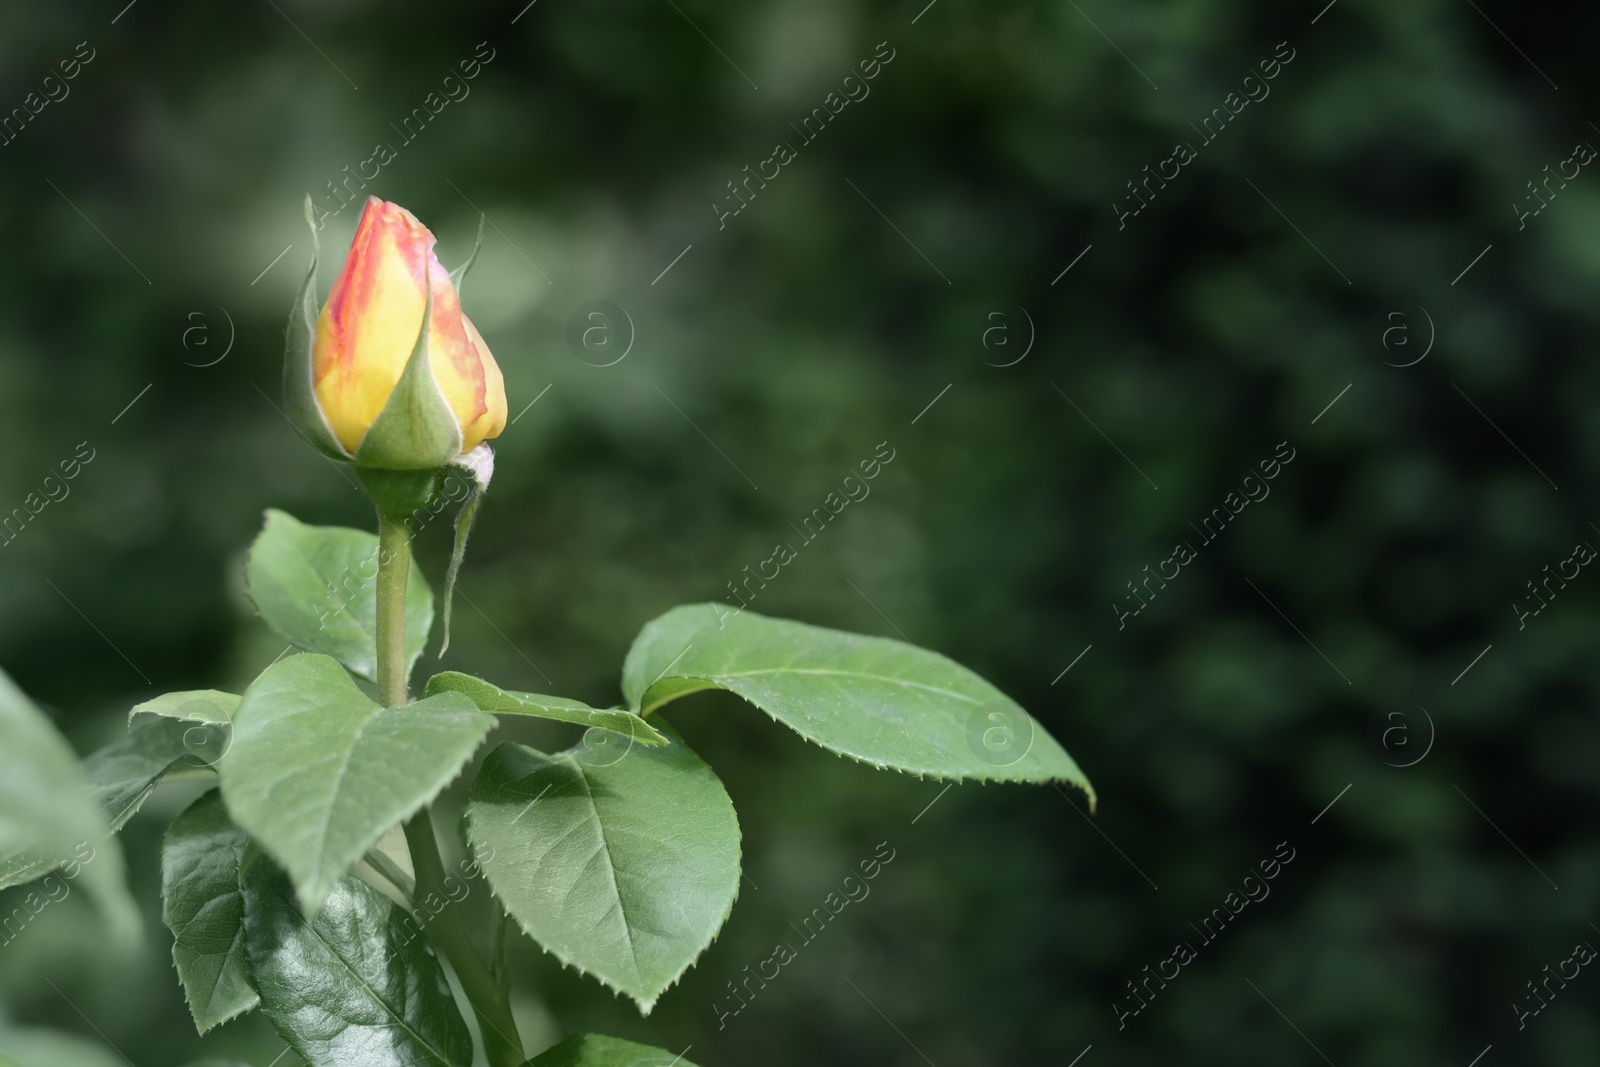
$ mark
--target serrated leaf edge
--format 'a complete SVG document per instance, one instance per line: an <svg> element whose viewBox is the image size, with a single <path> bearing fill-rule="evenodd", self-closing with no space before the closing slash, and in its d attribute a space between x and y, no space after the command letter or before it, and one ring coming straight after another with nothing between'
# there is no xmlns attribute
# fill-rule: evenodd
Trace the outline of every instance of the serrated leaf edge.
<svg viewBox="0 0 1600 1067"><path fill-rule="evenodd" d="M251 1002L241 1006L232 1012L214 1020L208 1025L202 1026L189 995L189 988L185 982L177 961L177 947L183 933L173 928L169 908L169 903L163 889L161 922L173 936L173 945L169 956L179 987L184 993L185 1004L200 1036L204 1035L215 1028L240 1017L255 1009L260 1003L259 993L255 990L254 977L249 966L248 953L243 951L244 947L242 942L243 934L242 895L241 898L241 920L239 930L235 936L240 946L245 969L253 998ZM166 841L172 827L170 823L167 830L163 835L159 869L161 880L164 886L167 872ZM196 920L191 918L190 924L185 924L184 931ZM213 986L213 997L216 990ZM240 833L245 834L241 828ZM198 803L199 797L194 803Z"/></svg>
<svg viewBox="0 0 1600 1067"><path fill-rule="evenodd" d="M774 722L796 734L806 742L834 755L884 771L890 771L911 776L921 780L1010 784L1066 784L1084 792L1093 811L1097 803L1097 794L1081 770L1082 782L1064 776L1030 777L977 774L953 774L888 764L826 744L743 694L724 686L714 677L696 674L662 676L653 682L651 688L668 678L704 682L706 686L696 689L685 689L652 704L647 699L641 702L647 709L639 712L642 719L679 698L710 689L728 693L755 708ZM1017 705L1040 732L1049 734L1033 715ZM648 699L651 690L647 689L644 695Z"/></svg>
<svg viewBox="0 0 1600 1067"><path fill-rule="evenodd" d="M450 1067L449 1059L425 1040L379 996L364 979L353 971L343 955L334 949L315 927L316 916L304 914L303 904L287 870L280 867L290 883L291 893L295 901L301 904L303 921L308 932L318 940L341 965L344 972L348 973L366 992L372 1001L384 1009L385 1014L414 1037L419 1045L429 1053L435 1062ZM295 1052L307 1064L314 1062L304 1042L291 1032L285 1032L271 1012L263 1006L263 1010L274 1030ZM391 908L399 907L386 896L353 875L345 874L367 890L377 895ZM432 944L425 940L422 948L440 968L443 979L443 963L434 951ZM252 988L256 983L254 968L246 952L247 967L251 972ZM448 1001L459 1014L459 1006L455 1006L453 991ZM448 979L444 980L449 991Z"/></svg>
<svg viewBox="0 0 1600 1067"><path fill-rule="evenodd" d="M545 953L554 957L564 967L570 967L579 974L593 979L612 991L615 996L624 996L636 1003L642 1016L648 1016L660 999L680 982L719 938L739 897L743 880L743 828L731 799L719 777L718 782L737 831L735 862L739 875L735 883L734 891L708 939L696 949L692 958L657 990L654 996L642 997L594 972L590 971L564 953L543 943L502 900L486 865L484 875L490 891L510 918L514 920L525 936ZM540 753L548 758L569 757L578 749L570 749L556 754ZM465 819L470 844L472 827L472 814L470 804Z"/></svg>
<svg viewBox="0 0 1600 1067"><path fill-rule="evenodd" d="M375 823L379 828L375 835L367 831L371 838L361 845L359 852L348 868L339 872L334 879L335 884L339 878L349 875L360 862L363 855L387 833L395 827L402 824L430 804L444 790L461 777L481 748L485 739L497 724L493 717L471 707L450 710L468 711L483 720L484 726L483 732L463 760L449 775L444 777L430 790L426 791L418 802L407 808L392 822ZM306 899L295 875L286 863L275 854L265 842L260 842L262 850L285 871L294 887L296 896L309 922L314 922L326 898L326 892L314 904ZM362 723L357 735L358 740L370 725L386 712L414 708L422 701L412 702L393 709L384 708L372 701L363 693L362 698L378 707L378 711ZM228 799L230 794L224 778L223 800L230 818L254 840L260 841L254 834L240 824ZM307 838L323 863L329 862L320 844ZM254 786L276 811L278 805L258 787ZM320 656L339 664L337 659L322 653L303 653L307 655ZM303 834L293 823L289 822L290 827ZM316 872L320 875L323 871L320 862ZM327 892L332 890L331 884Z"/></svg>
<svg viewBox="0 0 1600 1067"><path fill-rule="evenodd" d="M391 823L382 827L373 839L362 846L360 855L351 864L350 868L342 872L339 877L350 876L368 850L376 844L386 834L395 827L401 825L428 806L447 788L461 777L473 761L488 735L496 725L493 718L473 708L474 713L488 720L485 730L466 757L450 775L442 780L416 804L408 809ZM314 922L326 897L318 901L315 908L310 908L296 884L295 894L306 914L308 923ZM402 707L409 708L420 702L413 702ZM381 713L396 709L379 709ZM280 862L274 856L274 862ZM319 856L322 849L318 848Z"/></svg>
<svg viewBox="0 0 1600 1067"><path fill-rule="evenodd" d="M283 516L301 529L319 532L334 531L355 533L376 539L376 534L353 527L316 525L304 522L287 511L271 507L264 509L262 526L252 541L243 563L245 593L257 615L271 631L290 643L292 647L311 654L331 655L307 647L282 630L262 612L251 583L249 562L257 543L265 533L274 516ZM408 590L417 582L428 594L428 629L414 653L410 651L410 633L411 611L407 612L407 677L425 653L427 632L431 632L434 613L433 591L419 565L413 560L407 583ZM370 672L361 670L337 657L333 657L352 674L369 682L376 682L376 634L374 630L370 635L373 649L372 668ZM369 633L345 601L336 597L342 614L348 617L364 635ZM296 546L296 554L319 579L323 577L306 554ZM374 553L379 548L375 542Z"/></svg>
<svg viewBox="0 0 1600 1067"><path fill-rule="evenodd" d="M549 715L547 706L537 701L523 698L547 696L551 699L570 699L541 694L531 694L508 690L484 679L457 671L442 671L430 677L424 687L425 697L447 692L459 693L473 701L480 711L489 715L518 715L571 725L583 725ZM669 739L648 722L641 713L621 707L600 708L584 705L589 710L597 712L618 712L630 715L645 732L639 732L631 725L628 733L592 723L590 727L604 729L650 747L658 747L669 744ZM448 684L455 678L459 678L488 687L525 710L512 710L482 707L468 690ZM437 686L441 679L446 680Z"/></svg>

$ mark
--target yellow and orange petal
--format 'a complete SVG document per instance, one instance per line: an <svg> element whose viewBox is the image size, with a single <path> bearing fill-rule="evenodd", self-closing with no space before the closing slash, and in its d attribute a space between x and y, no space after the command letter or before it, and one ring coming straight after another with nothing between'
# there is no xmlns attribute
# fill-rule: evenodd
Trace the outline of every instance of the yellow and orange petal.
<svg viewBox="0 0 1600 1067"><path fill-rule="evenodd" d="M484 411L470 423L463 422L463 451L469 451L483 441L498 436L505 427L508 410L502 373L483 338L469 318L462 314L462 321L468 340L474 347L479 358L484 386Z"/></svg>
<svg viewBox="0 0 1600 1067"><path fill-rule="evenodd" d="M430 257L434 299L432 328L430 334L430 358L435 379L465 437L467 429L486 413L486 374L478 345L466 331L458 294L451 283L448 274L435 258ZM463 441L462 451L467 451L477 443Z"/></svg>
<svg viewBox="0 0 1600 1067"><path fill-rule="evenodd" d="M337 439L352 453L384 406L409 357L421 322L425 299L422 281L434 239L429 231L403 209L371 197L366 205L344 266L317 321L313 354L314 382L318 401Z"/></svg>
<svg viewBox="0 0 1600 1067"><path fill-rule="evenodd" d="M433 290L433 314L430 332L430 360L436 381L464 434L463 452L503 428L505 403L500 373L475 330L468 331L456 291L434 253L435 236L409 212L394 203L369 198L344 267L317 322L314 346L314 385L319 403L338 441L352 454L384 407L413 350L424 311L427 285ZM497 396L500 415L496 425L493 401Z"/></svg>

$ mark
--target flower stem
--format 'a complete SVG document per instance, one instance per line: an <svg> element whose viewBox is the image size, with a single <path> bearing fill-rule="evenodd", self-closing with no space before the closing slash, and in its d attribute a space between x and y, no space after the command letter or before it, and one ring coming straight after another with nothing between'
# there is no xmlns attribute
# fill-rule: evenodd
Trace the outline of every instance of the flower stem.
<svg viewBox="0 0 1600 1067"><path fill-rule="evenodd" d="M433 896L442 907L427 928L430 936L452 965L478 1020L490 1067L518 1067L525 1062L515 1022L510 1010L507 988L492 977L471 941L457 908L447 903L443 888L444 872L429 811L425 809L406 822L404 828L417 880L416 900L424 902Z"/></svg>
<svg viewBox="0 0 1600 1067"><path fill-rule="evenodd" d="M393 521L379 511L379 549L376 597L376 616L377 670L380 695L385 706L394 707L407 703L406 626L406 589L411 560L410 532L403 522Z"/></svg>
<svg viewBox="0 0 1600 1067"><path fill-rule="evenodd" d="M413 901L437 900L438 912L426 928L431 941L450 963L479 1022L490 1067L518 1067L526 1061L509 1004L507 983L491 975L468 935L459 910L446 902L445 875L430 812L426 807L406 822L404 828L416 881ZM384 706L393 707L407 703L406 589L411 560L410 532L402 521L394 521L380 510L376 618L378 685Z"/></svg>

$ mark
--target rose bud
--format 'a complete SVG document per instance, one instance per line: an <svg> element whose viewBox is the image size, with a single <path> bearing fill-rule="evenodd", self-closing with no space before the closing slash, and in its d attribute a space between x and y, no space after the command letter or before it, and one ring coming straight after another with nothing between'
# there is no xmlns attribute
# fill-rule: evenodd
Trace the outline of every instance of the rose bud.
<svg viewBox="0 0 1600 1067"><path fill-rule="evenodd" d="M447 465L501 432L508 416L503 377L480 334L462 312L456 282L434 254L435 236L403 207L375 198L368 199L343 269L314 323L316 258L289 326L285 385L292 421L322 451L365 468L426 471Z"/></svg>

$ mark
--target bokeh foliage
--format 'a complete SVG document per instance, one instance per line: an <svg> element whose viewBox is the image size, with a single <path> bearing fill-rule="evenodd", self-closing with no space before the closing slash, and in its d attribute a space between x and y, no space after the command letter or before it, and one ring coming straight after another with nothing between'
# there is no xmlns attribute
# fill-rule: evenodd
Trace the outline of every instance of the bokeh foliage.
<svg viewBox="0 0 1600 1067"><path fill-rule="evenodd" d="M0 553L0 660L86 753L117 734L131 704L168 689L237 688L283 649L244 599L241 553L271 506L310 522L370 525L360 494L276 412L283 320L309 251L300 200L358 163L483 40L496 56L370 186L434 226L447 264L465 258L482 208L494 224L463 299L505 370L513 415L463 576L448 667L606 707L617 700L620 658L639 624L675 604L722 596L884 440L896 459L752 604L761 613L908 638L967 662L1033 711L1084 766L1102 799L1091 827L1076 797L1007 786L942 788L848 764L770 728L730 696L695 696L672 720L724 779L742 817L748 880L722 938L649 1019L522 944L511 961L531 1048L583 1028L619 1033L717 1064L916 1063L962 1064L1065 1063L1093 1042L1090 1064L1314 1062L1296 1027L1337 1063L1467 1062L1491 1041L1499 1062L1592 1063L1600 1047L1587 974L1519 1031L1512 1003L1592 930L1599 881L1594 577L1584 573L1521 630L1509 605L1595 529L1598 369L1589 358L1600 274L1600 178L1584 171L1519 231L1513 205L1581 140L1592 143L1594 12L1444 1L1177 2L831 3L508 3L136 3L10 4L0 15L0 107L10 109L86 39L96 56L0 155L9 236L0 342L0 510L10 511L85 440L95 457ZM267 1064L283 1047L258 1018L194 1037L158 920L156 842L193 793L161 793L124 831L150 938L136 956L112 958L81 899L52 906L0 952L4 1026L67 1029L147 1064L214 1055ZM1296 862L1120 1034L1111 1005L1285 839ZM1297 458L1122 631L1113 603L1285 439ZM1296 59L1123 230L1112 204L1285 39ZM884 840L895 862L724 1029L713 1006ZM724 230L711 207L883 40L896 57ZM568 349L568 316L597 298L623 306L638 335L622 363L598 368ZM1399 299L1427 308L1438 342L1409 369L1375 342L1374 319ZM1371 739L1374 715L1421 706L1438 733L1428 756L1411 768ZM999 310L1020 345L1020 306L1038 331L1023 362L982 343ZM443 522L421 546L437 586L449 539ZM354 230L352 209L321 234L332 261Z"/></svg>

